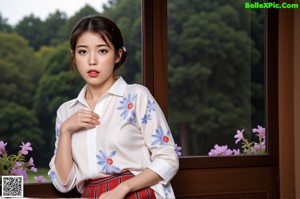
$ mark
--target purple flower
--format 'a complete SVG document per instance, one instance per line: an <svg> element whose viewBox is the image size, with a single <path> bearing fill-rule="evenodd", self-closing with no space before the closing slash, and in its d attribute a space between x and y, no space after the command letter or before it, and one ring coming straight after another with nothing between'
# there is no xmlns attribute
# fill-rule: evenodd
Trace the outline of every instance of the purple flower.
<svg viewBox="0 0 300 199"><path fill-rule="evenodd" d="M22 164L20 162L16 162L13 168L18 168L22 167Z"/></svg>
<svg viewBox="0 0 300 199"><path fill-rule="evenodd" d="M258 142L254 141L254 140L250 142L244 137L243 132L244 134L244 129L242 130L237 130L237 132L234 136L234 138L236 138L235 144L237 144L241 141L242 141L241 146L242 149L232 149L234 150L229 149L227 145L221 146L220 146L216 144L213 149L212 148L208 154L210 156L233 155L248 154L261 154L265 153L266 149L265 138L265 128L261 127L262 126L257 125L257 128L253 128L252 130L253 134L257 135L259 137L259 141Z"/></svg>
<svg viewBox="0 0 300 199"><path fill-rule="evenodd" d="M19 151L21 154L26 155L28 154L28 151L32 151L32 147L30 147L31 145L30 141L29 143L28 141L25 145L22 141L22 146L20 144L21 149L22 148L21 151Z"/></svg>
<svg viewBox="0 0 300 199"><path fill-rule="evenodd" d="M19 162L16 162L16 163L12 169L11 168L11 173L9 174L14 175L19 175L23 176L24 182L27 182L28 180L28 176L26 172L22 166L23 165Z"/></svg>
<svg viewBox="0 0 300 199"><path fill-rule="evenodd" d="M232 155L233 152L230 148L229 150L227 145L221 146L220 146L216 144L214 147L214 149L210 149L212 150L207 154L210 156L217 156L228 155Z"/></svg>
<svg viewBox="0 0 300 199"><path fill-rule="evenodd" d="M40 183L46 182L46 178L45 180L44 176L34 176L34 178L35 182Z"/></svg>
<svg viewBox="0 0 300 199"><path fill-rule="evenodd" d="M35 166L33 162L34 162L33 158L31 157L28 163L30 167L31 166Z"/></svg>
<svg viewBox="0 0 300 199"><path fill-rule="evenodd" d="M233 155L240 155L240 149L233 149Z"/></svg>
<svg viewBox="0 0 300 199"><path fill-rule="evenodd" d="M238 130L237 129L237 134L233 137L237 139L235 143L237 144L239 141L244 140L244 135L243 137L244 128L242 131Z"/></svg>
<svg viewBox="0 0 300 199"><path fill-rule="evenodd" d="M0 141L0 155L4 154L6 150L5 147L5 146L8 144L3 142L3 141Z"/></svg>
<svg viewBox="0 0 300 199"><path fill-rule="evenodd" d="M254 152L264 151L266 147L265 144L265 142L260 142L262 143L254 143L253 150L254 148Z"/></svg>
<svg viewBox="0 0 300 199"><path fill-rule="evenodd" d="M180 150L183 148L181 147L176 144L174 147L175 147L175 151L178 156L182 155L181 154Z"/></svg>
<svg viewBox="0 0 300 199"><path fill-rule="evenodd" d="M33 165L31 168L31 171L36 172L37 172L37 167L36 169Z"/></svg>
<svg viewBox="0 0 300 199"><path fill-rule="evenodd" d="M257 128L253 128L252 131L252 132L256 134L257 132L258 134L256 135L260 137L258 138L265 139L265 128L260 127L262 126L257 125Z"/></svg>
<svg viewBox="0 0 300 199"><path fill-rule="evenodd" d="M16 162L14 166L12 167L11 172L10 174L13 175L21 175L23 172L24 171L21 163L20 162Z"/></svg>
<svg viewBox="0 0 300 199"><path fill-rule="evenodd" d="M264 141L260 143L261 148L264 152L266 149L265 141Z"/></svg>

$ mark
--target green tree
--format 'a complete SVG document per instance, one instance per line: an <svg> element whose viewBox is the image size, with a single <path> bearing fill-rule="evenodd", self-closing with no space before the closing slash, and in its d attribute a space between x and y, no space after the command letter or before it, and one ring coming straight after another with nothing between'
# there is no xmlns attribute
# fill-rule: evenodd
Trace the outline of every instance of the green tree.
<svg viewBox="0 0 300 199"><path fill-rule="evenodd" d="M22 36L29 41L29 45L33 47L36 52L40 47L44 46L48 46L53 44L53 40L55 40L55 36L57 35L59 30L63 27L67 19L65 13L58 10L53 13L50 13L48 17L47 17L45 21L40 20L37 16L36 18L32 13L30 16L25 17L16 25L15 30L18 34Z"/></svg>
<svg viewBox="0 0 300 199"><path fill-rule="evenodd" d="M41 147L44 142L42 138L42 132L38 125L38 121L37 120L34 112L20 105L13 103L8 103L6 106L1 108L0 117L1 124L0 127L0 131L1 139L9 143L7 146L9 150L20 150L19 146L21 142L30 142L37 148Z"/></svg>
<svg viewBox="0 0 300 199"><path fill-rule="evenodd" d="M59 30L63 27L67 20L67 18L66 13L62 12L61 12L58 10L53 13L54 14L50 13L49 15L43 23L42 25L43 33L43 37L40 46L46 46L53 45L53 40L55 40L54 36L57 35Z"/></svg>
<svg viewBox="0 0 300 199"><path fill-rule="evenodd" d="M41 73L40 67L38 66L35 58L33 49L29 46L27 41L20 36L14 33L0 33L0 81L0 91L1 95L0 102L0 134L1 139L9 143L7 147L10 150L20 150L19 146L21 142L31 142L33 146L38 148L42 146L44 142L42 138L42 131L40 127L35 113L32 109L33 105L33 97L35 93L37 83L39 80ZM33 153L35 157L40 155L43 151L37 151Z"/></svg>
<svg viewBox="0 0 300 199"><path fill-rule="evenodd" d="M66 21L66 22L58 31L55 37L55 38L52 39L52 44L54 45L58 45L64 42L69 40L71 31L74 25L82 18L86 16L99 14L95 9L88 5L85 5L84 7L77 12L71 17L67 20Z"/></svg>
<svg viewBox="0 0 300 199"><path fill-rule="evenodd" d="M7 19L2 17L1 12L0 14L0 32L6 32L8 33L13 31L13 28L7 23Z"/></svg>
<svg viewBox="0 0 300 199"><path fill-rule="evenodd" d="M36 17L32 14L29 16L25 17L16 25L15 30L18 34L22 36L27 40L29 41L29 45L35 50L38 50L42 43L43 39L44 32L43 29L43 22L39 19L41 18Z"/></svg>
<svg viewBox="0 0 300 199"><path fill-rule="evenodd" d="M0 61L1 65L0 70L0 91L2 94L0 100L0 105L4 106L8 102L15 102L28 108L32 107L33 101L32 97L35 92L35 87L39 80L41 73L40 67L36 65L36 61L33 49L28 46L28 43L25 39L14 33L11 34L7 33L0 33Z"/></svg>

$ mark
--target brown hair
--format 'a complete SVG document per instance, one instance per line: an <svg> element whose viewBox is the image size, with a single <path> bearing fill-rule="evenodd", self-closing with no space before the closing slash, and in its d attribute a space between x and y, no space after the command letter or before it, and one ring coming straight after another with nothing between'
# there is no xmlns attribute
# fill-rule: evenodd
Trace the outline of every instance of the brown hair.
<svg viewBox="0 0 300 199"><path fill-rule="evenodd" d="M122 49L122 55L120 60L117 64L115 62L114 71L120 67L125 61L127 56L127 52L124 46L123 39L121 32L117 25L114 22L107 18L100 16L89 16L82 18L73 28L71 32L70 42L70 46L73 53L75 50L78 38L84 33L88 31L90 31L99 34L99 36L106 42L107 46L108 44L106 40L107 37L112 44L113 45L116 52L116 54L119 49Z"/></svg>

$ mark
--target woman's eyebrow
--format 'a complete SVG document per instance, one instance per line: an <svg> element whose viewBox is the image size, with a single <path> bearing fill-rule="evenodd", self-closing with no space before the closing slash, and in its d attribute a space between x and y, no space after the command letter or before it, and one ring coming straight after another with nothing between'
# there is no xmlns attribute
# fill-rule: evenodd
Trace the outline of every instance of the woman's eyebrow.
<svg viewBox="0 0 300 199"><path fill-rule="evenodd" d="M109 47L110 49L110 46L106 44L98 44L100 45L96 45L96 47ZM81 47L86 48L89 46L87 45L81 44L83 45L77 45L76 48L80 48Z"/></svg>

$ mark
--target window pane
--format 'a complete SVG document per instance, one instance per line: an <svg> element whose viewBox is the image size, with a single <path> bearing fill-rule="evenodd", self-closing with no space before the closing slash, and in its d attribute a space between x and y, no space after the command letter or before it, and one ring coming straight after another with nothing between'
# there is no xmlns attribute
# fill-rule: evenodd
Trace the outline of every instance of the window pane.
<svg viewBox="0 0 300 199"><path fill-rule="evenodd" d="M51 10L51 6L47 7L42 3L44 13L50 13L42 19L37 13L25 16L13 24L10 23L11 20L5 15L0 15L0 91L1 95L0 102L0 140L7 144L5 147L9 154L17 154L20 149L21 142L30 142L33 149L26 157L26 161L33 157L35 166L39 169L37 174L28 170L29 182L33 182L33 176L38 175L42 175L49 181L47 174L49 169L48 165L53 154L55 137L55 125L56 111L61 104L71 99L76 98L84 83L78 75L70 70L70 59L69 34L72 28L79 19L85 16L98 13L115 21L122 31L128 55L125 65L122 69L121 74L128 83L141 83L141 43L139 39L141 38L141 1L131 0L123 1L98 1L98 6L93 7L90 0L86 0L81 8L75 11L70 16L66 14L66 10ZM18 8L18 6L12 5L15 1L7 1L3 7ZM14 13L19 12L10 8L9 12ZM36 1L36 6L39 6L40 1Z"/></svg>
<svg viewBox="0 0 300 199"><path fill-rule="evenodd" d="M239 149L242 153L241 142L235 143L237 130L243 131L243 135L249 142L254 141L259 142L257 134L252 133L252 129L259 125L263 128L265 124L264 81L264 49L265 9L246 9L243 1L228 0L224 1L220 0L203 1L199 0L188 1L174 0L168 0L168 39L169 51L168 55L169 87L169 123L176 140L182 147L182 155L207 155L215 145L226 146L231 149ZM251 151L257 155L259 151ZM261 143L262 148L265 143Z"/></svg>

